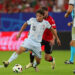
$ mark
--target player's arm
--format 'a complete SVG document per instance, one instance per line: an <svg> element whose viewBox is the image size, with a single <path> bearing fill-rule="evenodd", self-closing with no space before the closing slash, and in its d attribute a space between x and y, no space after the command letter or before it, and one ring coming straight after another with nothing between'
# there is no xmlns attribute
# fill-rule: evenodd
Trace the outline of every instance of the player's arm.
<svg viewBox="0 0 75 75"><path fill-rule="evenodd" d="M53 38L55 41L55 36L53 34ZM55 29L54 30L57 34L57 30Z"/></svg>
<svg viewBox="0 0 75 75"><path fill-rule="evenodd" d="M69 4L69 7L66 14L65 13L65 17L66 19L69 15L69 13L70 15L74 7L73 4Z"/></svg>
<svg viewBox="0 0 75 75"><path fill-rule="evenodd" d="M50 40L50 44L52 47L55 43L55 36L53 34L53 38L54 39ZM53 30L57 33L56 29Z"/></svg>
<svg viewBox="0 0 75 75"><path fill-rule="evenodd" d="M52 23L50 23L53 29L54 27L54 31L57 33L55 21L51 16L50 18L50 22ZM53 40L50 40L50 44L52 47L55 43L55 36L53 34Z"/></svg>
<svg viewBox="0 0 75 75"><path fill-rule="evenodd" d="M69 26L73 25L73 22L69 22L68 25Z"/></svg>
<svg viewBox="0 0 75 75"><path fill-rule="evenodd" d="M51 21L50 21L52 25L52 27L53 27L55 32L57 33L55 21L51 16ZM53 34L53 38L55 41L55 36Z"/></svg>
<svg viewBox="0 0 75 75"><path fill-rule="evenodd" d="M18 41L18 37L19 38L21 34L27 26L28 25L26 21L21 28L16 38Z"/></svg>
<svg viewBox="0 0 75 75"><path fill-rule="evenodd" d="M61 45L61 43L58 36L56 31L51 27L50 29L53 34L55 37L59 46Z"/></svg>

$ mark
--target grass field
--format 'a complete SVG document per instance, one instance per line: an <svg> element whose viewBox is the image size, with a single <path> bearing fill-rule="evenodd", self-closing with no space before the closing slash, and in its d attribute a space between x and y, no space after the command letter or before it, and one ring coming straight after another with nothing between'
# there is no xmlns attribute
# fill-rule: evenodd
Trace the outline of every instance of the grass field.
<svg viewBox="0 0 75 75"><path fill-rule="evenodd" d="M51 67L50 63L45 61L44 58L44 52L42 53L42 57L41 64L37 67L41 70L38 72L34 72L36 71L32 68L25 70L24 69L22 73L18 73L18 75L75 75L73 73L73 69L75 68L75 64L73 65L65 65L64 62L66 59L69 59L70 53L70 51L63 51L59 50L61 51L53 51L53 54L52 54L54 57L56 61L56 66L54 70L51 69ZM12 71L12 67L16 64L21 64L23 67L23 69L25 65L28 64L29 60L29 53L24 53L22 54L14 61L10 64L8 68L0 68L0 75L17 75L17 74ZM0 65L2 65L2 61L7 60L13 52L0 52Z"/></svg>

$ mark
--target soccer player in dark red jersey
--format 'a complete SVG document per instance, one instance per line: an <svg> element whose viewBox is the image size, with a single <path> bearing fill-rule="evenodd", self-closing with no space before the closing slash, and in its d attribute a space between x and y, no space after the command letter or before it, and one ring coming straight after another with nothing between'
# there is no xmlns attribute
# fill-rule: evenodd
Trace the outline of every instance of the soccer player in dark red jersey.
<svg viewBox="0 0 75 75"><path fill-rule="evenodd" d="M53 57L50 55L52 52L52 48L55 43L55 38L52 33L49 29L46 29L43 35L43 36L42 40L41 45L45 45L45 60L49 62L51 62L52 67L51 65L52 69L54 69L55 65L55 61ZM51 25L55 30L57 33L56 29L56 25L54 20L50 15L49 17L48 10L46 7L42 7L42 10L44 10L44 19L50 23ZM34 54L32 53L30 53L30 63L28 65L27 64L25 68L27 69L28 68L32 66L34 59Z"/></svg>

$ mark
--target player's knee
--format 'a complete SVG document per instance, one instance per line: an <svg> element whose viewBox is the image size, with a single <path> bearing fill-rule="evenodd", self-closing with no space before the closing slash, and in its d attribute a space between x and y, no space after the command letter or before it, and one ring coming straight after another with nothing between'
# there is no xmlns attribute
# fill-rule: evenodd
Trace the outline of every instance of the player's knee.
<svg viewBox="0 0 75 75"><path fill-rule="evenodd" d="M17 54L21 54L22 52L19 50L16 51Z"/></svg>
<svg viewBox="0 0 75 75"><path fill-rule="evenodd" d="M36 63L39 65L40 63L40 61Z"/></svg>
<svg viewBox="0 0 75 75"><path fill-rule="evenodd" d="M18 54L22 54L20 53L24 52L24 48L22 47L20 47L20 49L15 52Z"/></svg>
<svg viewBox="0 0 75 75"><path fill-rule="evenodd" d="M73 45L73 41L71 41L70 44L71 47Z"/></svg>
<svg viewBox="0 0 75 75"><path fill-rule="evenodd" d="M36 60L37 64L40 64L41 59L37 58Z"/></svg>
<svg viewBox="0 0 75 75"><path fill-rule="evenodd" d="M38 66L40 63L40 61L37 61Z"/></svg>
<svg viewBox="0 0 75 75"><path fill-rule="evenodd" d="M49 59L46 55L45 57L45 60L48 61L49 61Z"/></svg>

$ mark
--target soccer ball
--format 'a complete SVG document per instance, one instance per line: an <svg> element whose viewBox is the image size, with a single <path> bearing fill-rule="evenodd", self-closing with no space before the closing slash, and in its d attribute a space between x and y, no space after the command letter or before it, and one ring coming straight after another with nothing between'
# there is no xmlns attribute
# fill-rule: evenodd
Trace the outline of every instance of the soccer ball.
<svg viewBox="0 0 75 75"><path fill-rule="evenodd" d="M20 73L18 72L22 72L22 66L20 64L16 64L13 68L13 72Z"/></svg>

